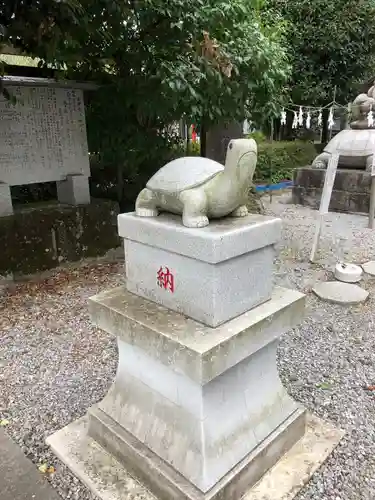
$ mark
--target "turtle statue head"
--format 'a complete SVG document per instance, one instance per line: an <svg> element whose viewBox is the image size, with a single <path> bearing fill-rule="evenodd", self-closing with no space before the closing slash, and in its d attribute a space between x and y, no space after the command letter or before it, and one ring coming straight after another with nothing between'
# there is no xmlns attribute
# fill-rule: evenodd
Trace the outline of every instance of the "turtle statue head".
<svg viewBox="0 0 375 500"><path fill-rule="evenodd" d="M257 161L257 145L253 139L234 139L228 145L225 167L219 163L207 158L197 157L187 157L179 158L170 162L160 169L149 181L136 200L136 215L143 217L155 217L162 211L177 214L182 214L182 221L185 226L193 228L204 227L209 224L209 219L221 218L229 215L233 217L243 217L249 214L246 204Z"/></svg>
<svg viewBox="0 0 375 500"><path fill-rule="evenodd" d="M254 171L251 171L253 166L254 155L257 156L257 143L252 139L234 139L229 142L227 150L225 166L225 171L230 172L234 169L237 171L236 175L244 178L244 182L251 177L249 185L251 184ZM249 168L251 172L247 172Z"/></svg>

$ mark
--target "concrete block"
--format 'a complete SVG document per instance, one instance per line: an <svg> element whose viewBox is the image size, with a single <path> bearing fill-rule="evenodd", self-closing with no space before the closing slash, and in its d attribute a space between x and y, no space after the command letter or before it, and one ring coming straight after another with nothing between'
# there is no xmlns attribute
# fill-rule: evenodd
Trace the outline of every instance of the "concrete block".
<svg viewBox="0 0 375 500"><path fill-rule="evenodd" d="M58 201L63 204L73 205L90 204L90 199L89 180L87 176L79 175L69 175L65 180L57 182L57 191Z"/></svg>
<svg viewBox="0 0 375 500"><path fill-rule="evenodd" d="M7 184L0 182L0 217L8 216L13 214L13 208L11 194L10 186Z"/></svg>
<svg viewBox="0 0 375 500"><path fill-rule="evenodd" d="M332 281L328 282L318 282L312 289L315 294L320 298L328 302L344 305L349 305L358 304L366 301L369 295L369 292L357 285L350 283L346 283L338 281Z"/></svg>
<svg viewBox="0 0 375 500"><path fill-rule="evenodd" d="M160 372L169 372L162 364L158 369L155 362L152 366L153 387L147 384L144 375L136 379L127 373L127 358L120 358L117 378L108 395L94 408L89 411L90 419L90 435L105 446L102 435L98 428L98 420L102 412L129 432L160 457L170 464L185 477L203 491L207 491L214 485L251 450L259 444L291 415L298 410L298 406L287 394L281 384L276 369L272 369L271 364L276 365L276 341L249 358L237 365L203 387L173 372L169 376L159 377ZM183 396L165 388L165 384L175 387L180 382L194 387L195 404L188 400L187 395ZM271 372L266 376L258 377L260 363ZM239 374L244 372L243 365L250 367L248 378L242 378Z"/></svg>
<svg viewBox="0 0 375 500"><path fill-rule="evenodd" d="M1 250L0 267L0 275L12 274L16 277L38 273L55 267L65 262L72 262L83 259L102 256L112 249L121 247L121 241L117 233L117 223L118 205L114 202L107 200L99 200L93 199L91 204L76 206L59 205L55 202L40 203L34 206L18 206L13 215L6 217L0 217L0 246Z"/></svg>
<svg viewBox="0 0 375 500"><path fill-rule="evenodd" d="M97 326L118 337L119 363L115 381L106 397L95 407L89 411L89 435L121 460L127 461L125 444L116 437L122 428L171 466L202 492L206 493L286 420L299 412L299 407L288 395L281 384L276 367L276 353L279 336L297 324L302 318L304 310L304 296L298 292L277 288L269 301L215 329L210 328L130 293L123 286L90 299L91 318Z"/></svg>
<svg viewBox="0 0 375 500"><path fill-rule="evenodd" d="M270 300L225 324L213 329L172 311L167 310L161 306L128 292L123 285L109 291L103 292L89 299L89 309L91 320L96 326L113 335L125 343L137 347L150 356L173 370L202 385L215 378L251 355L297 325L303 318L306 297L300 292L276 286Z"/></svg>
<svg viewBox="0 0 375 500"><path fill-rule="evenodd" d="M281 220L270 217L255 215L237 219L233 218L211 222L207 228L191 229L183 226L180 217L165 215L154 218L141 218L131 214L120 214L118 220L119 234L124 240L127 281L127 289L131 292L210 326L215 327L270 299L273 287L273 263L275 256L275 244L280 240Z"/></svg>
<svg viewBox="0 0 375 500"><path fill-rule="evenodd" d="M196 489L171 467L156 456L129 434L126 434L128 459L125 467L112 455L107 452L87 434L88 418L84 417L70 424L49 437L47 441L55 453L93 493L99 500L123 500L124 496L129 500L153 500L157 498L165 500L240 500L292 500L320 467L343 437L344 433L328 423L308 413L306 430L301 439L288 449L288 439L297 429L287 421L282 429L289 429L289 433L280 434L285 438L283 442L269 439L259 447L258 459L254 459L256 454L250 456L226 475L217 487L205 494ZM272 461L277 444L285 449L285 454L261 477L262 472ZM254 486L249 486L256 478L261 478ZM305 423L299 420L296 425ZM275 448L269 447L272 441ZM134 477L139 478L139 483Z"/></svg>
<svg viewBox="0 0 375 500"><path fill-rule="evenodd" d="M371 174L364 170L344 168L339 168L337 171L329 207L331 211L359 213L368 213L371 184ZM319 209L325 177L325 170L304 167L295 171L294 175L293 198L293 203L311 207L315 209Z"/></svg>
<svg viewBox="0 0 375 500"><path fill-rule="evenodd" d="M375 276L375 261L369 261L361 265L365 273L370 275L371 276Z"/></svg>

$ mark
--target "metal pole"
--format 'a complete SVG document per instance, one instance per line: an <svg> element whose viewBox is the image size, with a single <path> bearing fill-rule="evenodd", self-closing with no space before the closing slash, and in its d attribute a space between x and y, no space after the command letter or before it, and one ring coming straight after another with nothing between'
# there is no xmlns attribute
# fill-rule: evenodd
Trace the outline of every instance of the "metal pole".
<svg viewBox="0 0 375 500"><path fill-rule="evenodd" d="M371 185L370 204L369 211L368 228L373 229L374 227L375 197L375 178L373 175L371 178Z"/></svg>
<svg viewBox="0 0 375 500"><path fill-rule="evenodd" d="M271 159L270 166L270 205L272 202L272 188L271 190L272 182L272 161ZM270 140L271 146L273 142L274 128L274 122L272 117L270 127L271 130L270 133Z"/></svg>

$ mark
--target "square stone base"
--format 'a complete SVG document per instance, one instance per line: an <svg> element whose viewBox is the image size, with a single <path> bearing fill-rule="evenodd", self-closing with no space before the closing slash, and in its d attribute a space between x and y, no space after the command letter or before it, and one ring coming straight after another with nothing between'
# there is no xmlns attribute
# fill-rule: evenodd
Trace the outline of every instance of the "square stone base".
<svg viewBox="0 0 375 500"><path fill-rule="evenodd" d="M276 254L275 247L280 238L281 228L281 219L259 215L251 215L241 218L233 218L211 221L208 227L193 229L182 226L181 217L168 214L163 214L158 217L144 218L131 214L120 214L118 218L119 234L124 240L126 271L128 291L182 314L211 327L215 327L238 316L270 299L273 287L273 262Z"/></svg>
<svg viewBox="0 0 375 500"><path fill-rule="evenodd" d="M192 499L196 500L221 499L239 500L244 495L242 500L291 500L308 481L342 439L344 433L331 425L308 413L305 432L299 441L286 451L288 436L304 425L304 416L300 414L293 425L289 425L287 434L280 428L272 435L272 444L268 438L248 457L225 477L218 485L205 495L198 491L183 478L131 436L122 435L128 456L127 469L87 434L88 420L85 416L50 436L47 441L55 453L100 500L155 500L155 496L143 485L133 479L137 472L134 468L141 459L146 473L144 479L150 485L157 486L160 500L179 500ZM270 457L275 449L280 451L284 448L286 452L274 466L264 474L265 470L270 466ZM257 483L250 488L249 484L259 479Z"/></svg>
<svg viewBox="0 0 375 500"><path fill-rule="evenodd" d="M15 277L32 274L51 269L66 262L74 262L82 259L93 258L103 255L110 250L119 247L121 243L116 231L116 220L119 209L117 203L107 200L92 199L91 204L72 207L59 204L54 201L17 206L13 215L6 217L0 217L0 246L1 250L0 265L0 275L7 275L11 274Z"/></svg>
<svg viewBox="0 0 375 500"><path fill-rule="evenodd" d="M250 453L236 465L209 490L204 493L147 447L99 409L95 408L89 411L89 434L101 445L125 466L133 476L148 486L151 492L163 499L170 500L221 500L241 498L246 491L259 480L261 476L271 468L303 435L305 431L305 410L300 409L295 412Z"/></svg>
<svg viewBox="0 0 375 500"><path fill-rule="evenodd" d="M82 175L69 175L65 180L56 182L57 190L58 201L61 203L71 205L79 205L90 204L90 200L89 177Z"/></svg>
<svg viewBox="0 0 375 500"><path fill-rule="evenodd" d="M89 412L90 419L89 434L110 451L119 446L117 437L122 428L136 438L203 492L207 493L247 456L253 452L271 435L293 416L299 408L283 387L277 370L276 355L279 337L302 321L305 297L300 292L276 287L270 301L219 327L212 329L128 292L123 286L91 297L89 307L92 320L97 326L118 337L119 362L116 378L103 400ZM290 448L303 432L303 428L300 433L293 433L294 442L289 442ZM120 426L118 430L112 430L111 420Z"/></svg>
<svg viewBox="0 0 375 500"><path fill-rule="evenodd" d="M329 207L330 211L353 213L369 213L369 206L371 183L371 173L364 170L345 168L338 168L337 170ZM320 205L325 177L326 170L306 167L295 170L294 174L293 199L293 203L309 207L318 210Z"/></svg>
<svg viewBox="0 0 375 500"><path fill-rule="evenodd" d="M11 194L10 186L8 184L2 183L0 180L0 217L4 217L13 214L13 208Z"/></svg>

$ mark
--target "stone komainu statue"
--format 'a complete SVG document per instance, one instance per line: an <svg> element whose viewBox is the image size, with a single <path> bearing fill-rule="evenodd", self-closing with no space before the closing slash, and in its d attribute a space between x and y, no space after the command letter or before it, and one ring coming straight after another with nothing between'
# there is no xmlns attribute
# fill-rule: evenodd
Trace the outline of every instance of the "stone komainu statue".
<svg viewBox="0 0 375 500"><path fill-rule="evenodd" d="M353 102L352 107L352 113L350 127L353 129L366 129L370 128L368 124L367 116L369 112L373 110L375 113L375 81L374 83L367 93L368 94L362 93L357 96Z"/></svg>
<svg viewBox="0 0 375 500"><path fill-rule="evenodd" d="M368 171L372 171L375 147L375 129L372 124L372 120L368 120L369 113L375 112L375 82L366 94L362 93L357 96L353 102L351 110L351 115L350 128L339 132L326 146L321 154L316 157L312 164L312 168L327 168L329 159L335 154L339 155L338 166L357 168L364 168Z"/></svg>

